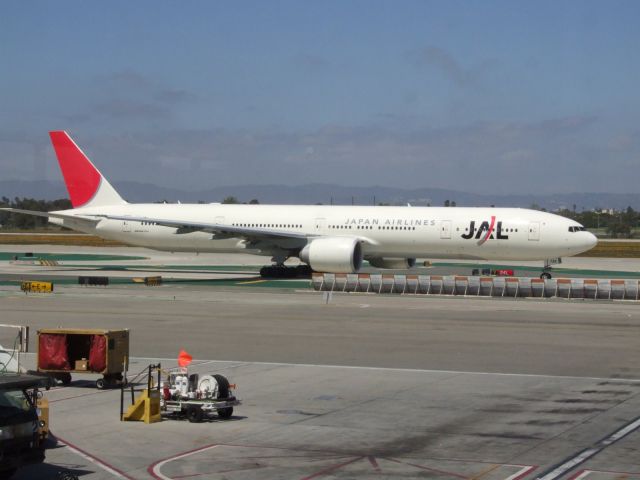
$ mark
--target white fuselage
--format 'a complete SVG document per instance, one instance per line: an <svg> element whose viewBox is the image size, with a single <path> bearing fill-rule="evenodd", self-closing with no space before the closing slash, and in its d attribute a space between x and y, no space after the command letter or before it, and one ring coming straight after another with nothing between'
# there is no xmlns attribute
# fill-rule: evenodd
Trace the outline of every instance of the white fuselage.
<svg viewBox="0 0 640 480"><path fill-rule="evenodd" d="M125 204L123 205L77 208L59 213L83 216L103 215L158 219L170 219L188 222L205 222L221 225L284 232L309 236L309 241L319 237L354 237L361 239L364 257L421 258L451 258L497 260L541 260L578 254L592 248L596 243L595 237L588 232L576 228L577 222L557 215L533 210L508 208L327 206L197 204ZM72 221L51 218L52 222L128 244L169 251L271 254L258 245L243 238L231 238L201 231L182 233L173 227L162 226L149 222L103 219L93 227Z"/></svg>

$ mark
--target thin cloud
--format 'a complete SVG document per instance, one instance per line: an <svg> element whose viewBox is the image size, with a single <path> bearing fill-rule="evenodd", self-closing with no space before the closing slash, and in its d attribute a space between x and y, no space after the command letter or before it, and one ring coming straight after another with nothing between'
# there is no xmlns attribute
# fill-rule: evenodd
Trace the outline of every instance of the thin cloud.
<svg viewBox="0 0 640 480"><path fill-rule="evenodd" d="M101 84L116 88L139 89L146 89L153 86L154 82L151 78L143 74L132 69L127 69L118 71L98 76L96 81Z"/></svg>
<svg viewBox="0 0 640 480"><path fill-rule="evenodd" d="M122 99L112 99L96 105L91 109L95 115L107 117L114 119L156 119L160 117L167 118L171 116L170 110L163 106L151 103L140 102L132 100Z"/></svg>
<svg viewBox="0 0 640 480"><path fill-rule="evenodd" d="M607 125L605 119L588 115L551 118L535 122L481 122L437 128L428 126L400 128L377 125L355 127L335 125L304 132L242 129L137 129L126 128L127 134L85 133L94 130L83 125L85 134L74 137L114 182L123 179L179 188L200 189L222 185L327 183L359 186L381 185L406 188L425 187L499 193L533 193L538 195L566 191L607 191L607 185L616 184L618 191L636 191L636 184L627 167L636 164L640 154L640 142L624 138L609 144L616 132L603 132ZM131 117L147 125L150 119L167 112L155 106L120 101L100 106L99 114L114 119ZM0 165L20 179L27 172L10 166L19 158L32 165L33 149L16 146L10 149L0 152Z"/></svg>
<svg viewBox="0 0 640 480"><path fill-rule="evenodd" d="M407 55L414 66L423 69L432 69L438 71L458 86L465 87L478 83L482 78L497 62L494 60L486 60L474 66L465 67L453 57L453 55L444 49L436 46L428 46L424 48L408 52Z"/></svg>
<svg viewBox="0 0 640 480"><path fill-rule="evenodd" d="M99 88L94 97L103 99L81 110L63 115L64 120L72 125L83 125L93 121L112 120L120 121L129 120L168 120L174 118L177 110L183 105L197 100L197 95L185 89L169 87L154 79L131 69L127 69L99 76L96 80L96 84Z"/></svg>
<svg viewBox="0 0 640 480"><path fill-rule="evenodd" d="M293 64L298 68L306 72L311 73L317 73L325 70L331 65L325 58L318 55L307 53L297 53L292 59Z"/></svg>
<svg viewBox="0 0 640 480"><path fill-rule="evenodd" d="M182 89L168 89L164 90L160 90L153 94L153 98L157 101L166 104L170 104L172 105L186 103L194 101L198 98L196 95L192 93Z"/></svg>

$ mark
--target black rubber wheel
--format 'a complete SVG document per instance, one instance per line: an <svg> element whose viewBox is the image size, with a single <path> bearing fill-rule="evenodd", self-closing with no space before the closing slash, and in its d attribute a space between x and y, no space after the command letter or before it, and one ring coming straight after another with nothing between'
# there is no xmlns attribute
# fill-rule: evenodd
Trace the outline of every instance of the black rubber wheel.
<svg viewBox="0 0 640 480"><path fill-rule="evenodd" d="M63 373L56 377L62 382L62 383L65 387L66 386L70 385L72 378L71 374L69 373Z"/></svg>
<svg viewBox="0 0 640 480"><path fill-rule="evenodd" d="M233 414L233 407L228 407L224 408L218 409L217 413L220 419L229 419Z"/></svg>
<svg viewBox="0 0 640 480"><path fill-rule="evenodd" d="M96 380L96 388L101 390L105 388L107 383L105 379L104 378L100 378Z"/></svg>
<svg viewBox="0 0 640 480"><path fill-rule="evenodd" d="M202 409L198 406L194 405L189 405L186 411L186 415L189 422L194 423L200 423L203 418L203 413Z"/></svg>
<svg viewBox="0 0 640 480"><path fill-rule="evenodd" d="M216 374L212 376L217 380L218 386L218 390L217 399L223 399L229 397L229 383L227 379L222 375Z"/></svg>
<svg viewBox="0 0 640 480"><path fill-rule="evenodd" d="M547 272L543 272L540 276L540 279L547 280L551 279L552 277L551 273Z"/></svg>

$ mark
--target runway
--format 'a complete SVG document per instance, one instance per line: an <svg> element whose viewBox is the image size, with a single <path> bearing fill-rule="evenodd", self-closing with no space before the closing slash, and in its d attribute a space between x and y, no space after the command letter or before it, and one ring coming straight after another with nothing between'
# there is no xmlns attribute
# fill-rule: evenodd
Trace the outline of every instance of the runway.
<svg viewBox="0 0 640 480"><path fill-rule="evenodd" d="M640 478L640 434L635 423L640 415L640 311L637 305L623 302L473 299L335 294L327 305L321 294L307 289L173 284L156 287L129 285L88 288L70 284L57 285L54 295L25 295L12 285L0 286L0 311L3 323L29 324L34 348L35 330L46 327L131 328L132 372L156 360L170 367L182 347L196 358L192 371L222 373L238 384L238 395L244 400L232 420L198 424L174 421L151 425L118 422L119 391L96 391L92 385L95 375L76 375L71 387L50 390L52 430L61 440L60 447L47 451L47 464L22 470L15 478L45 478L63 468L79 471L85 479L148 478L436 478L508 479L525 478ZM34 354L26 358L35 365Z"/></svg>

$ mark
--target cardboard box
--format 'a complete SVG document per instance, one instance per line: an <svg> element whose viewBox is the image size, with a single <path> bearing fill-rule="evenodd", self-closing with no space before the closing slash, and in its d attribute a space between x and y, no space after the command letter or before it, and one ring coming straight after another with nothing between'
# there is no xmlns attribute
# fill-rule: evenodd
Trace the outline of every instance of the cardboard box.
<svg viewBox="0 0 640 480"><path fill-rule="evenodd" d="M85 372L88 368L88 363L86 359L82 359L80 360L76 360L75 365L75 370L85 370Z"/></svg>

